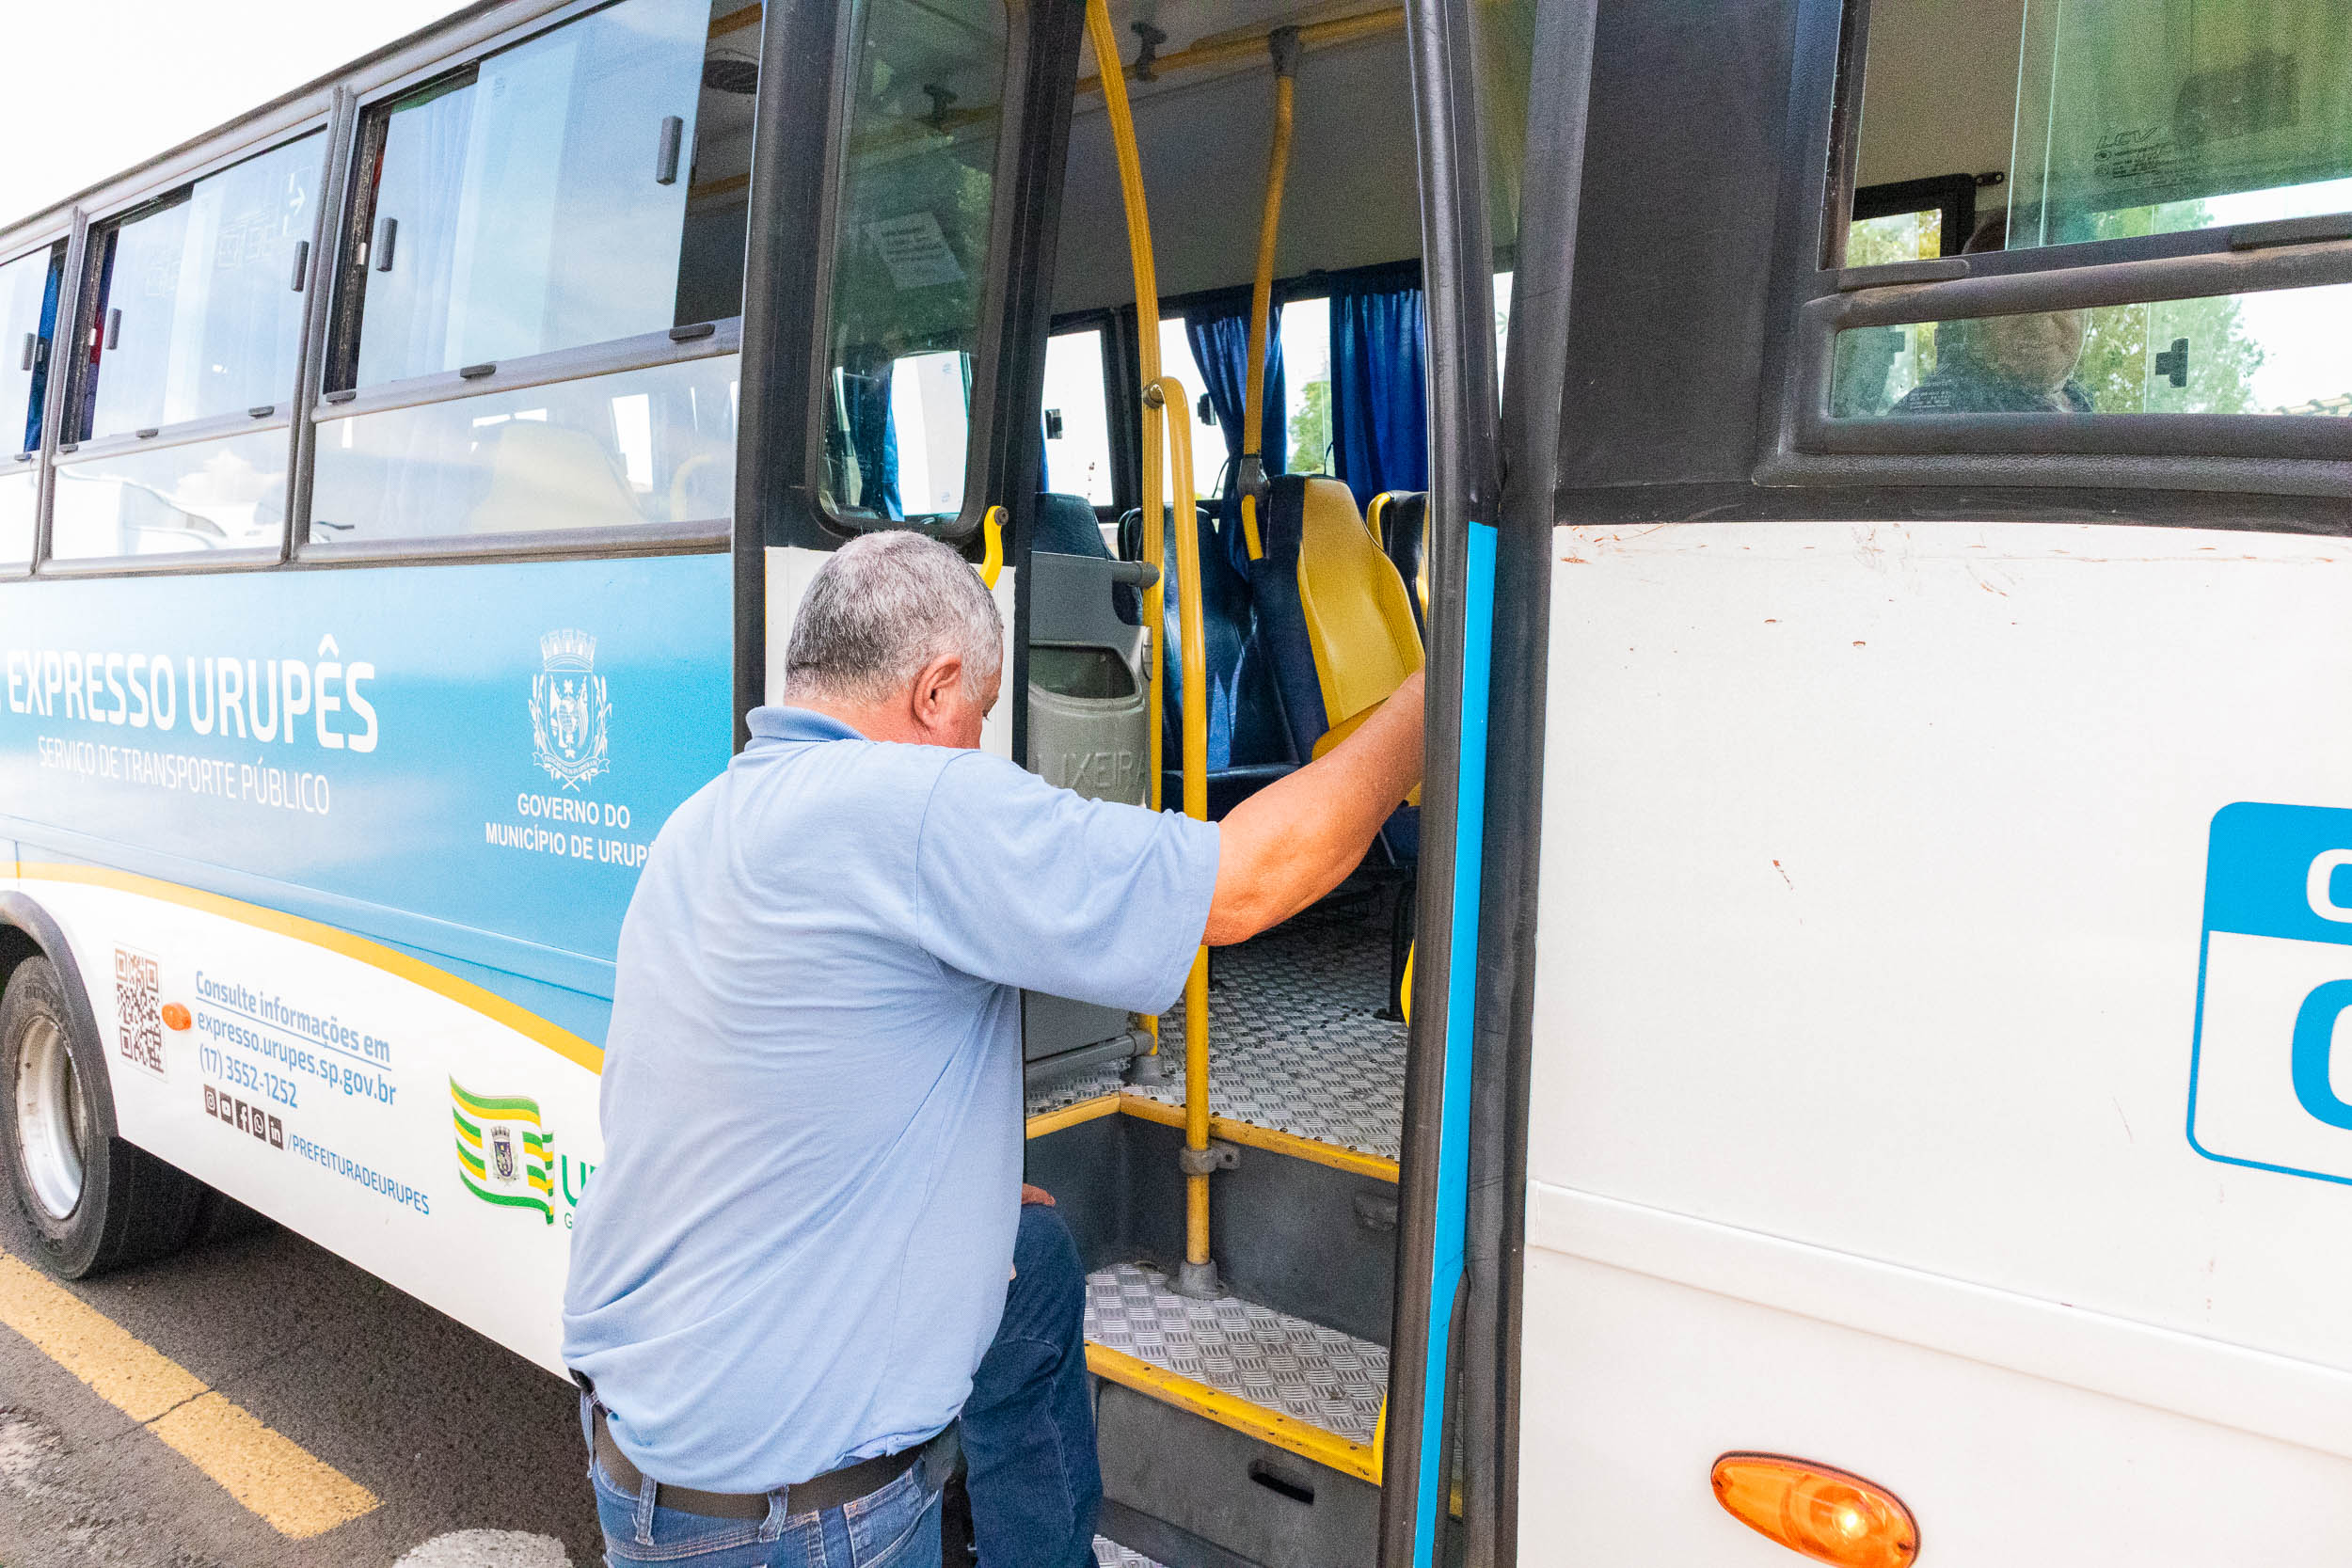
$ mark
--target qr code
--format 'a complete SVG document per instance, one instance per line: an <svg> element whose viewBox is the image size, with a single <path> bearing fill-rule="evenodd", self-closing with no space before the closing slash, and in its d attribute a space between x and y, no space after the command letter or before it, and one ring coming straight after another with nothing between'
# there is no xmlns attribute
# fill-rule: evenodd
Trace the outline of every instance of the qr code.
<svg viewBox="0 0 2352 1568"><path fill-rule="evenodd" d="M115 952L116 992L120 1055L159 1077L166 1075L160 1000L160 970L156 958L119 946Z"/></svg>

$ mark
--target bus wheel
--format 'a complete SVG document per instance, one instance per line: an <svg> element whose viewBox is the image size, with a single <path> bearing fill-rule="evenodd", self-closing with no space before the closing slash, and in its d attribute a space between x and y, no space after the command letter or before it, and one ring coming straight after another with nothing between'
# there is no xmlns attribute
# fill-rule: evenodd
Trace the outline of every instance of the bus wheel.
<svg viewBox="0 0 2352 1568"><path fill-rule="evenodd" d="M0 1155L13 1196L31 1227L38 1260L61 1278L79 1278L169 1253L183 1243L201 1214L207 1188L184 1173L121 1140L117 1132L103 1055L70 1006L55 969L46 958L28 958L16 967L0 1000L0 1082L8 1096L0 1126Z"/></svg>

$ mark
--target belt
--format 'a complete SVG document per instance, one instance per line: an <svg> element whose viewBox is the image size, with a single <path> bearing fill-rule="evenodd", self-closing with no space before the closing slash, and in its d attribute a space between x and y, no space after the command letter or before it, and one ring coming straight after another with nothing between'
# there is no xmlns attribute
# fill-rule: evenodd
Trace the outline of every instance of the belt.
<svg viewBox="0 0 2352 1568"><path fill-rule="evenodd" d="M921 1461L930 1460L934 1473L944 1478L960 1451L958 1424L952 1423L925 1443L896 1453L863 1460L785 1488L787 1513L795 1515L839 1507L882 1488ZM657 1483L656 1506L707 1517L762 1520L769 1514L771 1493L727 1494ZM594 1453L608 1476L624 1490L636 1491L644 1484L644 1473L623 1453L610 1433L605 1411L599 1404L594 1411Z"/></svg>

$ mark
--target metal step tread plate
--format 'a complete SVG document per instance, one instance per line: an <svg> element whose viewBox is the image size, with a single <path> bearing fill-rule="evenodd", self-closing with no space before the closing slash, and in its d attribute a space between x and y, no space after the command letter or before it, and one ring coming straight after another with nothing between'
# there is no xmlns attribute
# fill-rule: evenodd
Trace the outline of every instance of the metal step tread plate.
<svg viewBox="0 0 2352 1568"><path fill-rule="evenodd" d="M1166 1275L1146 1264L1123 1262L1089 1275L1086 1331L1093 1370L1376 1485L1378 1473L1374 1446L1388 1378L1388 1351L1376 1344L1232 1295L1204 1302L1177 1295Z"/></svg>
<svg viewBox="0 0 2352 1568"><path fill-rule="evenodd" d="M1380 924L1316 908L1239 946L1218 950L1211 996L1210 1101L1214 1115L1392 1162L1400 1156L1407 1029L1378 1015L1387 999L1388 936ZM1035 1117L1126 1088L1117 1069L1100 1069L1042 1086L1028 1099L1027 1113ZM1167 1064L1167 1083L1126 1089L1175 1107L1183 1105L1184 1008L1181 1005L1163 1020L1161 1051Z"/></svg>

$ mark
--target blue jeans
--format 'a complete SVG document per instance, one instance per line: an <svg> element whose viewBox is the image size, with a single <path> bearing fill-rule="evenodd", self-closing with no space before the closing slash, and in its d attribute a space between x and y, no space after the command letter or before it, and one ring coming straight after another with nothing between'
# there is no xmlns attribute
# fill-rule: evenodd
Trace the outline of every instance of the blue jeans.
<svg viewBox="0 0 2352 1568"><path fill-rule="evenodd" d="M1091 1568L1095 1515L1102 1493L1089 1381L1084 1353L1085 1275L1074 1243L1055 1209L1025 1204L1017 1235L1013 1277L1000 1325L977 1371L962 1414L962 1442L979 1568Z"/></svg>
<svg viewBox="0 0 2352 1568"><path fill-rule="evenodd" d="M1085 1275L1070 1232L1051 1207L1024 1206L1017 1237L1013 1277L997 1334L977 1371L962 1415L961 1441L980 1568L1079 1568L1092 1563L1091 1542L1101 1490L1090 1395L1083 1347ZM833 1510L787 1515L785 1491L771 1495L765 1521L712 1518L655 1506L651 1478L636 1492L620 1488L592 1458L589 1467L611 1568L683 1564L695 1568L937 1568L941 1561L940 1478L920 1462L875 1492ZM592 1406L582 1398L583 1429Z"/></svg>
<svg viewBox="0 0 2352 1568"><path fill-rule="evenodd" d="M696 1568L933 1568L940 1560L940 1478L927 1475L928 1466L919 1462L873 1493L831 1510L787 1514L785 1491L772 1493L765 1520L714 1518L657 1506L650 1476L633 1492L620 1487L593 1458L589 1465L610 1568L691 1563Z"/></svg>

